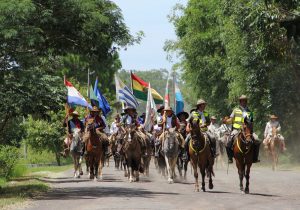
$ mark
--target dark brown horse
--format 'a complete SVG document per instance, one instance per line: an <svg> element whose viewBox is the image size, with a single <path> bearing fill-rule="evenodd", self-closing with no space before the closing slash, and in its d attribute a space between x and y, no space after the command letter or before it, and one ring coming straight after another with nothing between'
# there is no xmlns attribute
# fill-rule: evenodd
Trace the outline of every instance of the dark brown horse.
<svg viewBox="0 0 300 210"><path fill-rule="evenodd" d="M142 156L141 147L139 140L139 138L142 138L137 134L136 125L126 126L126 134L124 140L124 147L123 147L125 155L125 159L127 167L127 172L125 169L125 177L128 177L130 182L139 181L139 172L141 168L141 160Z"/></svg>
<svg viewBox="0 0 300 210"><path fill-rule="evenodd" d="M251 121L246 118L244 124L243 122L242 130L235 136L233 150L240 181L240 190L245 192L247 195L249 192L249 188L250 170L253 160L253 148L254 146L252 134L253 126ZM244 190L243 184L243 180L245 176L246 180L246 186Z"/></svg>
<svg viewBox="0 0 300 210"><path fill-rule="evenodd" d="M214 160L213 156L212 156L210 148L207 137L206 136L200 129L199 123L199 119L197 120L192 120L191 118L192 123L191 124L191 138L189 146L190 161L193 168L195 180L195 191L199 193L198 172L198 167L199 167L202 178L202 186L201 188L204 193L205 191L205 180L206 172L209 179L209 189L213 189L213 185L212 176L214 176L213 168Z"/></svg>
<svg viewBox="0 0 300 210"><path fill-rule="evenodd" d="M87 158L86 158L88 162L90 175L90 179L98 179L98 174L100 174L100 178L102 179L102 169L104 161L104 157L103 146L96 131L94 124L94 120L93 119L89 119L86 123L86 127L85 140L86 144Z"/></svg>

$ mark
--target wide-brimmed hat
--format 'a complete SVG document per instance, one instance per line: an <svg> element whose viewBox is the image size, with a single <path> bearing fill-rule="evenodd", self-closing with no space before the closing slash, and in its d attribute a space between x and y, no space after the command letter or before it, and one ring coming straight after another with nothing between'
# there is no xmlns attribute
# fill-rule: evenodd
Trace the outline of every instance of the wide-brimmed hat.
<svg viewBox="0 0 300 210"><path fill-rule="evenodd" d="M130 106L126 106L124 109L124 111L126 114L128 110L136 110L136 108Z"/></svg>
<svg viewBox="0 0 300 210"><path fill-rule="evenodd" d="M239 100L248 100L248 97L245 95L241 95L239 98Z"/></svg>
<svg viewBox="0 0 300 210"><path fill-rule="evenodd" d="M157 110L157 112L159 112L163 111L164 107L162 104Z"/></svg>
<svg viewBox="0 0 300 210"><path fill-rule="evenodd" d="M102 110L98 109L98 107L94 106L93 106L91 110L89 111L92 112L100 112Z"/></svg>
<svg viewBox="0 0 300 210"><path fill-rule="evenodd" d="M203 99L199 99L197 102L196 106L203 104L207 104L205 100Z"/></svg>
<svg viewBox="0 0 300 210"><path fill-rule="evenodd" d="M171 107L170 106L166 106L168 107L164 108L164 111L173 111Z"/></svg>
<svg viewBox="0 0 300 210"><path fill-rule="evenodd" d="M187 120L189 118L189 114L187 112L183 111L181 113L180 111L177 115L178 119L181 115L184 115Z"/></svg>
<svg viewBox="0 0 300 210"><path fill-rule="evenodd" d="M275 115L270 115L270 119L277 119L279 118Z"/></svg>
<svg viewBox="0 0 300 210"><path fill-rule="evenodd" d="M79 113L76 111L74 111L70 114L73 116L79 116Z"/></svg>
<svg viewBox="0 0 300 210"><path fill-rule="evenodd" d="M212 116L211 118L212 120L216 120L218 119L214 116Z"/></svg>

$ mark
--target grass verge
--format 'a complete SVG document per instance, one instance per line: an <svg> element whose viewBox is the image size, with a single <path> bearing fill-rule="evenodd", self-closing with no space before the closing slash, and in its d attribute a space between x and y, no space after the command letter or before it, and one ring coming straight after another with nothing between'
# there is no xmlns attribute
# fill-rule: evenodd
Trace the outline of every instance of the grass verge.
<svg viewBox="0 0 300 210"><path fill-rule="evenodd" d="M26 201L26 200L37 196L47 191L50 187L46 184L40 181L34 180L19 181L15 181L5 182L3 179L0 184L1 184L0 189L0 209L6 209L13 205Z"/></svg>

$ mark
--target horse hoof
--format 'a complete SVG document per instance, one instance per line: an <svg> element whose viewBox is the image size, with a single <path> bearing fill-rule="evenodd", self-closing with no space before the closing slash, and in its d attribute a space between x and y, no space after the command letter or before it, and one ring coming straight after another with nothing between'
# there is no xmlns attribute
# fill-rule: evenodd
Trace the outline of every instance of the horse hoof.
<svg viewBox="0 0 300 210"><path fill-rule="evenodd" d="M201 187L203 188L201 188L202 192L206 192L205 188Z"/></svg>
<svg viewBox="0 0 300 210"><path fill-rule="evenodd" d="M136 182L139 182L139 177L137 177L136 180Z"/></svg>
<svg viewBox="0 0 300 210"><path fill-rule="evenodd" d="M168 181L169 185L170 184L174 183L173 179L169 178Z"/></svg>
<svg viewBox="0 0 300 210"><path fill-rule="evenodd" d="M132 179L129 179L130 184L131 183L135 181L131 178Z"/></svg>
<svg viewBox="0 0 300 210"><path fill-rule="evenodd" d="M214 186L211 182L209 185L209 189L213 189Z"/></svg>
<svg viewBox="0 0 300 210"><path fill-rule="evenodd" d="M83 171L82 172L81 170L80 175L83 175Z"/></svg>
<svg viewBox="0 0 300 210"><path fill-rule="evenodd" d="M249 189L246 188L244 192L245 194L249 194Z"/></svg>
<svg viewBox="0 0 300 210"><path fill-rule="evenodd" d="M244 192L244 188L242 186L240 189L241 192Z"/></svg>
<svg viewBox="0 0 300 210"><path fill-rule="evenodd" d="M199 192L199 189L196 189L193 191L198 192Z"/></svg>
<svg viewBox="0 0 300 210"><path fill-rule="evenodd" d="M92 175L89 176L90 179L94 179L94 176Z"/></svg>
<svg viewBox="0 0 300 210"><path fill-rule="evenodd" d="M93 181L94 179L94 182L98 181L98 178L96 177L94 177Z"/></svg>

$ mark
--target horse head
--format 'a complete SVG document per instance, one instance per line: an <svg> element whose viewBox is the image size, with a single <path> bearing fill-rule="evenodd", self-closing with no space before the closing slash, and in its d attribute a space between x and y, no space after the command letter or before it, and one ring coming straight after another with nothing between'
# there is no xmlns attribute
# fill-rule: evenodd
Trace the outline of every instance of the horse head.
<svg viewBox="0 0 300 210"><path fill-rule="evenodd" d="M95 122L94 118L89 118L91 119L87 119L86 124L86 131L95 131L95 123L93 122Z"/></svg>
<svg viewBox="0 0 300 210"><path fill-rule="evenodd" d="M242 134L244 138L243 138L246 142L247 143L252 142L253 126L253 120L252 122L251 118L246 117L244 120L244 122L242 128Z"/></svg>
<svg viewBox="0 0 300 210"><path fill-rule="evenodd" d="M130 143L131 141L132 143L133 138L137 128L136 125L132 124L133 125L127 125L125 128L125 140Z"/></svg>
<svg viewBox="0 0 300 210"><path fill-rule="evenodd" d="M164 139L163 148L164 153L169 157L173 156L178 154L178 146L179 144L177 140L177 136L176 133L175 128L171 128L167 130L164 135L165 135Z"/></svg>

